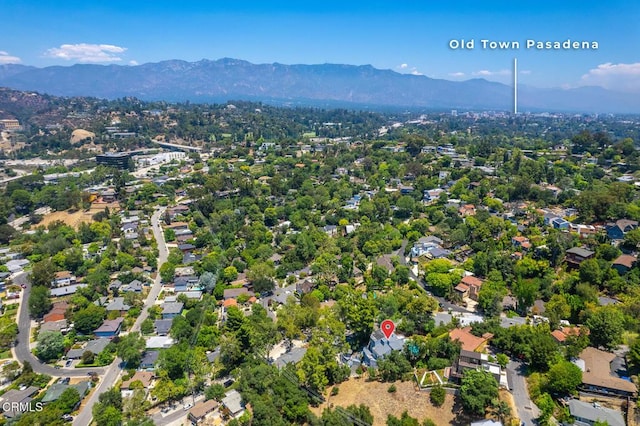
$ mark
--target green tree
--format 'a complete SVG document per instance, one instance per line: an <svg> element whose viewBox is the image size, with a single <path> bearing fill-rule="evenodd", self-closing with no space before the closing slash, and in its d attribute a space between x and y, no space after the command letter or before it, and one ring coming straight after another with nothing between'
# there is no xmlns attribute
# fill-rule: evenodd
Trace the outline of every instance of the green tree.
<svg viewBox="0 0 640 426"><path fill-rule="evenodd" d="M552 394L561 395L573 394L582 382L582 370L574 364L572 362L561 359L557 363L553 364L549 370L547 387Z"/></svg>
<svg viewBox="0 0 640 426"><path fill-rule="evenodd" d="M58 359L62 354L64 350L64 337L60 332L50 331L45 331L40 333L37 340L36 352L39 358L45 361L49 361L54 359Z"/></svg>
<svg viewBox="0 0 640 426"><path fill-rule="evenodd" d="M173 281L175 274L175 264L168 262L164 262L160 268L160 274L163 282L166 283L170 283Z"/></svg>
<svg viewBox="0 0 640 426"><path fill-rule="evenodd" d="M57 401L55 401L55 405L64 413L71 413L81 399L80 395L77 389L73 387L67 387L62 393Z"/></svg>
<svg viewBox="0 0 640 426"><path fill-rule="evenodd" d="M46 259L36 263L34 263L29 279L32 284L34 288L38 286L49 287L52 285L51 284L55 277L55 268L50 259Z"/></svg>
<svg viewBox="0 0 640 426"><path fill-rule="evenodd" d="M396 417L392 415L388 415L386 425L389 426L420 426L420 422L415 418L411 417L406 410L402 414L400 418L396 418Z"/></svg>
<svg viewBox="0 0 640 426"><path fill-rule="evenodd" d="M378 370L383 381L391 382L402 379L404 375L412 370L411 364L410 364L401 351L392 351L389 355L378 361Z"/></svg>
<svg viewBox="0 0 640 426"><path fill-rule="evenodd" d="M592 345L596 347L603 347L609 350L615 349L622 342L622 334L624 330L624 315L614 306L602 306L595 309L589 313L585 323L590 331L589 337Z"/></svg>
<svg viewBox="0 0 640 426"><path fill-rule="evenodd" d="M86 350L88 351L83 352L82 357L81 355L81 360L83 364L91 364L93 363L95 358L95 354L93 352Z"/></svg>
<svg viewBox="0 0 640 426"><path fill-rule="evenodd" d="M34 317L39 318L50 311L52 306L50 299L50 292L48 288L43 286L35 286L32 287L28 302L30 315Z"/></svg>
<svg viewBox="0 0 640 426"><path fill-rule="evenodd" d="M227 266L229 267L224 268L222 277L226 282L230 282L237 279L238 275L237 267L233 266Z"/></svg>
<svg viewBox="0 0 640 426"><path fill-rule="evenodd" d="M121 338L117 345L117 355L121 358L128 368L137 368L140 363L142 355L146 345L144 338L137 332L132 332Z"/></svg>
<svg viewBox="0 0 640 426"><path fill-rule="evenodd" d="M463 376L460 391L460 396L464 410L472 414L483 416L488 408L498 396L498 384L492 375L488 372L481 370L466 370Z"/></svg>
<svg viewBox="0 0 640 426"><path fill-rule="evenodd" d="M81 333L88 334L100 326L105 318L106 314L106 309L90 303L86 308L80 310L74 314L73 320L75 329Z"/></svg>
<svg viewBox="0 0 640 426"><path fill-rule="evenodd" d="M433 405L437 407L439 407L445 402L446 392L445 390L442 386L438 385L433 387L432 386L430 393L430 400Z"/></svg>

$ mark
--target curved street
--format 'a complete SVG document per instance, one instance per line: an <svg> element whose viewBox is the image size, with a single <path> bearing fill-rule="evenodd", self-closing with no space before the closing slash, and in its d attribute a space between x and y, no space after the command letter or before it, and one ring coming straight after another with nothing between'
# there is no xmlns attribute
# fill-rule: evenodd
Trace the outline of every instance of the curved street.
<svg viewBox="0 0 640 426"><path fill-rule="evenodd" d="M14 356L20 363L29 362L36 373L45 374L52 376L63 377L61 376L70 377L86 376L88 371L96 372L98 374L104 374L106 367L70 368L61 368L57 369L50 365L42 363L31 351L29 346L31 333L31 319L29 315L28 302L31 289L31 285L27 273L23 272L15 277L13 281L16 284L24 286L18 310L18 331L17 343L13 349Z"/></svg>

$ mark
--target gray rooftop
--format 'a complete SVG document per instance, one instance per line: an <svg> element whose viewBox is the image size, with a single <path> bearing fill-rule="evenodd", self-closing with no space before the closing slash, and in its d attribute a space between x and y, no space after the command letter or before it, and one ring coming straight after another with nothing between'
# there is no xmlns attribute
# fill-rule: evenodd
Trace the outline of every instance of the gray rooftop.
<svg viewBox="0 0 640 426"><path fill-rule="evenodd" d="M584 419L592 422L599 421L604 422L606 421L609 426L625 426L625 422L621 412L619 411L603 407L596 403L589 403L573 399L568 402L570 414L579 420Z"/></svg>
<svg viewBox="0 0 640 426"><path fill-rule="evenodd" d="M578 247L574 247L569 249L565 252L568 253L573 254L584 258L589 257L595 254L593 251L584 248Z"/></svg>
<svg viewBox="0 0 640 426"><path fill-rule="evenodd" d="M293 348L292 350L283 354L275 360L275 365L279 368L283 368L287 364L291 363L296 364L301 361L303 357L307 351L307 348Z"/></svg>
<svg viewBox="0 0 640 426"><path fill-rule="evenodd" d="M162 314L179 314L182 312L184 305L182 302L172 302L170 303L164 303L162 306L163 309Z"/></svg>
<svg viewBox="0 0 640 426"><path fill-rule="evenodd" d="M80 358L84 352L89 351L97 355L101 353L106 347L110 343L110 339L104 338L100 338L89 341L84 348L78 349L70 349L66 355L67 359L76 359Z"/></svg>

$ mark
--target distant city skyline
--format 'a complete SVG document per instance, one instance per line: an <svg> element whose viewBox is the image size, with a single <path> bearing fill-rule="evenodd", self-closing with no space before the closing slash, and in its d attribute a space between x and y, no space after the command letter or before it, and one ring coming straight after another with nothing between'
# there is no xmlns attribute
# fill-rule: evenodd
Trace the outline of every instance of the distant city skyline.
<svg viewBox="0 0 640 426"><path fill-rule="evenodd" d="M450 80L485 79L509 84L512 80L513 59L518 58L520 84L541 87L601 86L613 90L640 93L640 4L624 1L588 3L575 1L475 2L464 0L444 4L412 1L387 2L374 0L355 4L330 0L320 2L256 1L233 2L185 1L126 2L114 0L105 4L77 1L0 1L3 18L0 33L0 64L17 63L39 67L80 63L131 65L174 59L192 61L230 57L257 63L312 64L335 63L359 65L370 64L377 68ZM526 39L538 42L597 42L597 49L541 49L526 46ZM481 40L506 42L506 49L483 47ZM471 40L474 48L465 50Z"/></svg>

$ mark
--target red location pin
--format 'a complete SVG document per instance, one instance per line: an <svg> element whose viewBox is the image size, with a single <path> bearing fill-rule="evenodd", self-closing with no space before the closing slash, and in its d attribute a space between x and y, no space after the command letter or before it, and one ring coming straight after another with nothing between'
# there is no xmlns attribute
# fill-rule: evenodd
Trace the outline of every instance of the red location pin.
<svg viewBox="0 0 640 426"><path fill-rule="evenodd" d="M388 340L393 333L395 329L395 325L393 321L386 319L388 320L384 320L381 324L381 330Z"/></svg>

